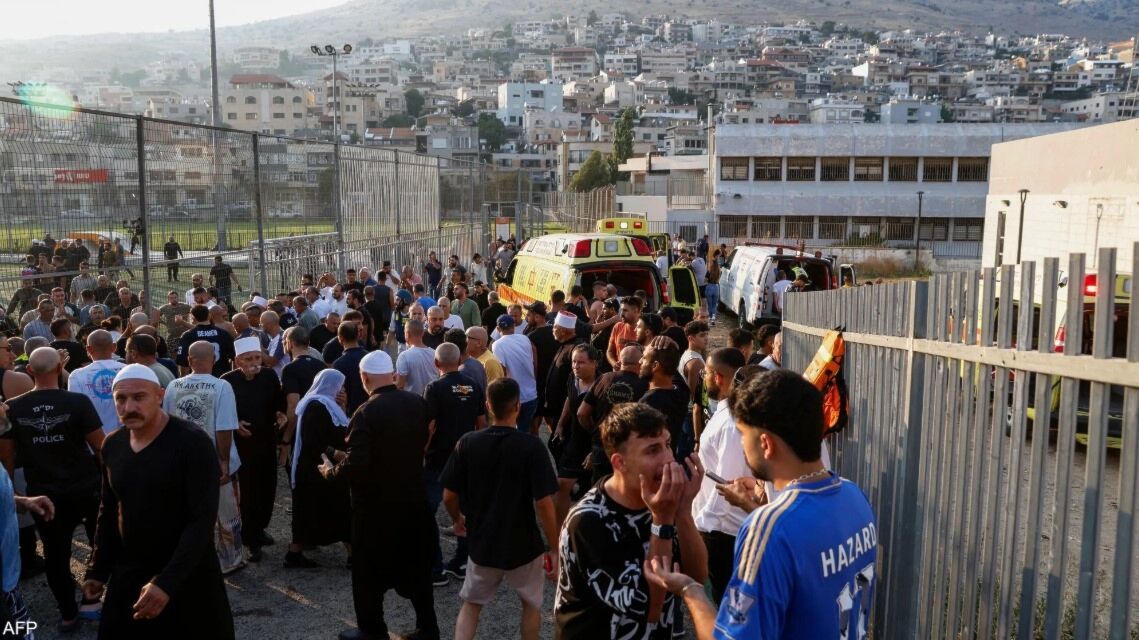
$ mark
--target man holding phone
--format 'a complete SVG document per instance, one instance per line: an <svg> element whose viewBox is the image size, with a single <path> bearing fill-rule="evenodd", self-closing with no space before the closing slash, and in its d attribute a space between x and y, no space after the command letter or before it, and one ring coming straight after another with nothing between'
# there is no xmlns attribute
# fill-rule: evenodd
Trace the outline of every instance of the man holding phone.
<svg viewBox="0 0 1139 640"><path fill-rule="evenodd" d="M717 488L738 478L751 476L734 421L729 411L727 399L737 373L745 363L744 355L737 349L728 347L714 350L706 360L704 382L709 401L715 408L712 416L700 437L699 457L705 469L706 476L692 505L692 515L708 552L708 572L712 587L712 601L719 604L731 576L736 536L747 512L729 503Z"/></svg>

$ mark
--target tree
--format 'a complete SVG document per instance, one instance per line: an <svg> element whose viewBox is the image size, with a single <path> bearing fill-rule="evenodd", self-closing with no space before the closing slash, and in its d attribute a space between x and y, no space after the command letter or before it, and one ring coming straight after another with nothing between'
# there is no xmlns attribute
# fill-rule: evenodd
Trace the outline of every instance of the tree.
<svg viewBox="0 0 1139 640"><path fill-rule="evenodd" d="M946 104L942 104L940 108L942 122L946 123L950 123L955 122L955 117L953 112Z"/></svg>
<svg viewBox="0 0 1139 640"><path fill-rule="evenodd" d="M628 176L624 173L619 171L618 167L629 159L633 153L634 120L635 112L632 108L625 108L621 112L613 130L614 149L608 160L610 183L614 183Z"/></svg>
<svg viewBox="0 0 1139 640"><path fill-rule="evenodd" d="M361 139L359 133L355 131L352 131L349 139L349 143L354 145L359 144Z"/></svg>
<svg viewBox="0 0 1139 640"><path fill-rule="evenodd" d="M459 103L459 104L450 111L455 117L469 117L473 115L475 111L474 102L472 98Z"/></svg>
<svg viewBox="0 0 1139 640"><path fill-rule="evenodd" d="M421 114L425 101L425 99L417 89L412 88L405 92L406 112L411 117L417 117Z"/></svg>
<svg viewBox="0 0 1139 640"><path fill-rule="evenodd" d="M610 173L606 165L606 160L599 151L594 151L587 159L570 181L569 187L572 191L585 192L611 184Z"/></svg>
<svg viewBox="0 0 1139 640"><path fill-rule="evenodd" d="M599 16L595 10L591 10L588 15L587 20L587 25L592 26L599 21Z"/></svg>
<svg viewBox="0 0 1139 640"><path fill-rule="evenodd" d="M828 21L824 21L820 29L820 33L825 37L829 37L831 35L835 32L836 24L834 21Z"/></svg>
<svg viewBox="0 0 1139 640"><path fill-rule="evenodd" d="M692 92L674 87L669 87L668 90L669 103L672 105L693 105L696 101L696 96Z"/></svg>
<svg viewBox="0 0 1139 640"><path fill-rule="evenodd" d="M483 113L478 116L477 124L480 140L485 140L488 148L493 151L499 150L506 140L506 132L505 125L495 115L488 113Z"/></svg>
<svg viewBox="0 0 1139 640"><path fill-rule="evenodd" d="M381 127L386 128L401 128L410 127L415 123L414 119L406 114L394 114L385 118L380 124Z"/></svg>

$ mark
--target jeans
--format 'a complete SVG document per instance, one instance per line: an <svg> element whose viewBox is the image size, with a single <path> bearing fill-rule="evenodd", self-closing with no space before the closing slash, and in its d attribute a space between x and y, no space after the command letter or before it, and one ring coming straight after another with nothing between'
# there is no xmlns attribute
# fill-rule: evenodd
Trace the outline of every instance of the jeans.
<svg viewBox="0 0 1139 640"><path fill-rule="evenodd" d="M428 504L431 514L431 521L434 534L434 554L432 562L432 574L437 575L443 572L444 566L442 555L439 526L436 516L439 505L442 503L443 487L440 481L441 470L424 469L424 475ZM455 556L447 565L453 568L467 565L468 549L467 537L456 537L457 546Z"/></svg>
<svg viewBox="0 0 1139 640"><path fill-rule="evenodd" d="M718 284L706 284L704 290L708 308L709 318L711 319L715 319L717 314L717 309L719 298Z"/></svg>
<svg viewBox="0 0 1139 640"><path fill-rule="evenodd" d="M530 433L532 424L538 408L538 401L535 399L521 404L517 425L518 430L524 433Z"/></svg>

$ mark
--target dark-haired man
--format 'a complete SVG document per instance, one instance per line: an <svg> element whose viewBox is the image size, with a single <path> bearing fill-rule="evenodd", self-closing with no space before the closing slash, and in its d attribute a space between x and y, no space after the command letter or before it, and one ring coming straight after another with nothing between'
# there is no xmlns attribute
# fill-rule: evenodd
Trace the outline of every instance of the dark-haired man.
<svg viewBox="0 0 1139 640"><path fill-rule="evenodd" d="M657 336L647 345L640 361L640 376L650 384L645 394L640 398L640 402L649 405L661 412L666 418L672 447L675 452L681 440L682 428L689 405L690 392L677 386L675 379L681 354L679 347L673 340L665 336Z"/></svg>
<svg viewBox="0 0 1139 640"><path fill-rule="evenodd" d="M621 368L619 356L623 348L633 343L637 343L637 326L640 319L643 303L641 299L634 296L623 298L620 304L621 319L613 328L606 351L606 358L614 370Z"/></svg>
<svg viewBox="0 0 1139 640"><path fill-rule="evenodd" d="M468 433L459 440L442 473L443 499L458 534L465 533L469 542L470 559L465 570L460 598L464 601L456 623L455 640L470 640L474 638L481 609L492 599L500 583L505 580L515 591L524 605L519 635L526 640L537 640L540 628L544 578L556 576L556 553L550 553L558 538L553 498L557 485L547 452L541 441L519 432L516 425L521 406L519 385L512 379L500 378L489 386L485 402L492 421L488 429Z"/></svg>
<svg viewBox="0 0 1139 640"><path fill-rule="evenodd" d="M822 396L803 376L789 371L776 371L753 376L730 393L730 407L750 471L756 478L773 482L779 493L766 508L754 511L743 521L735 551L734 568L725 597L717 609L705 595L701 580L673 571L668 558L653 557L648 572L650 582L682 596L691 613L698 638L827 638L860 635L865 628L874 590L877 535L875 518L866 497L857 486L826 470L820 457L823 434Z"/></svg>
<svg viewBox="0 0 1139 640"><path fill-rule="evenodd" d="M688 460L691 478L673 456L663 414L643 404L626 403L614 408L601 427L602 441L614 471L594 487L569 511L559 544L559 578L554 610L559 639L570 640L581 638L629 638L670 639L679 628L679 599L664 592L663 586L650 586L644 572L646 558L667 556L678 562L688 580L702 584L706 576L705 550L691 516L691 504L704 474L695 455Z"/></svg>
<svg viewBox="0 0 1139 640"><path fill-rule="evenodd" d="M197 304L190 309L195 325L183 334L180 340L177 355L177 363L184 376L190 372L188 357L190 344L200 341L206 341L214 345L214 352L215 360L212 372L214 376L219 377L232 369L232 361L234 357L233 337L226 331L211 323L209 317L209 310L205 304Z"/></svg>
<svg viewBox="0 0 1139 640"><path fill-rule="evenodd" d="M582 400L577 413L581 425L593 434L592 452L590 457L594 483L609 472L609 459L604 450L600 437L599 425L604 421L614 407L623 403L634 403L648 391L648 382L639 376L642 351L640 345L634 344L623 348L620 354L620 367L615 371L602 375L593 385Z"/></svg>
<svg viewBox="0 0 1139 640"><path fill-rule="evenodd" d="M748 359L747 364L752 365L760 365L767 358L772 355L775 347L774 343L777 335L781 333L781 328L777 325L770 324L761 326L757 331L755 335L756 348L754 353L752 353Z"/></svg>

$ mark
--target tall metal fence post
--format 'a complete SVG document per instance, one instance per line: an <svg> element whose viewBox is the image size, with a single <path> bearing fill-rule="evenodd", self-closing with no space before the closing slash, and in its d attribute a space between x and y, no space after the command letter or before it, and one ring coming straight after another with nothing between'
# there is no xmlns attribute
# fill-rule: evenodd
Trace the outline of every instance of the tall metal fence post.
<svg viewBox="0 0 1139 640"><path fill-rule="evenodd" d="M144 119L140 116L135 119L136 127L136 143L139 183L139 194L138 199L139 213L138 222L142 228L141 241L142 251L143 291L147 292L144 309L148 314L152 308L152 304L150 292L149 245L149 229L145 190L146 186Z"/></svg>
<svg viewBox="0 0 1139 640"><path fill-rule="evenodd" d="M394 155L393 182L394 204L393 211L395 222L395 239L398 240L401 234L400 225L401 194L400 187L399 164L400 152L395 150Z"/></svg>
<svg viewBox="0 0 1139 640"><path fill-rule="evenodd" d="M340 155L341 145L338 139L334 144L333 166L334 170L334 190L336 207L334 211L335 219L335 227L338 238L337 262L339 274L344 274L346 270L346 255L343 212L343 201L344 197L341 191L340 168Z"/></svg>
<svg viewBox="0 0 1139 640"><path fill-rule="evenodd" d="M915 354L913 340L926 338L929 282L911 282L910 308L907 312L909 342L906 353L904 386L908 389L903 412L905 416L904 475L896 481L901 488L900 513L890 537L889 549L895 555L890 580L893 586L886 594L887 602L880 623L888 620L890 625L906 634L916 629L917 615L921 597L901 585L919 585L922 568L918 566L921 557L919 545L913 543L922 539L921 509L918 504L919 470L922 454L923 397L928 356Z"/></svg>
<svg viewBox="0 0 1139 640"><path fill-rule="evenodd" d="M253 134L252 141L254 181L254 212L256 224L259 252L259 267L260 277L258 282L263 296L269 297L269 292L267 271L268 269L266 257L263 213L262 208L262 188L260 176L259 134ZM251 278L250 287L255 286ZM343 244L343 237L341 233L341 241Z"/></svg>

